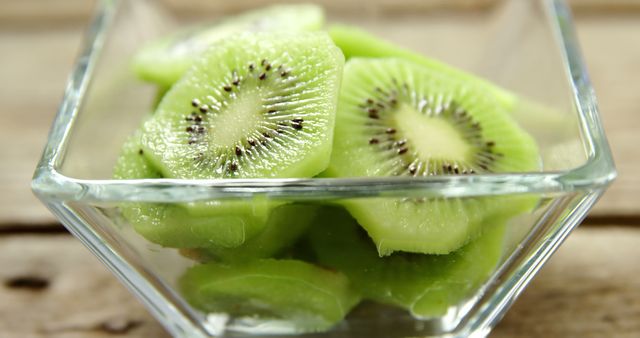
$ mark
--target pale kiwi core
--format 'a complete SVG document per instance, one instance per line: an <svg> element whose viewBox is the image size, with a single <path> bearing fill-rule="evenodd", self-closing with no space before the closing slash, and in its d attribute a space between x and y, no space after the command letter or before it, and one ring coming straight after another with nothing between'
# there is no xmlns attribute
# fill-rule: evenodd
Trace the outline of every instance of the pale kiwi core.
<svg viewBox="0 0 640 338"><path fill-rule="evenodd" d="M401 102L393 117L394 122L403 135L415 145L416 154L422 161L427 162L434 159L463 162L467 160L472 153L472 148L468 143L460 132L446 120L436 116L429 116L419 113L411 106Z"/></svg>
<svg viewBox="0 0 640 338"><path fill-rule="evenodd" d="M239 140L243 139L257 129L263 120L261 111L255 108L263 106L263 99L261 93L256 90L249 90L240 94L229 102L229 104L222 113L215 116L208 133L210 144L213 148L231 148L235 146Z"/></svg>

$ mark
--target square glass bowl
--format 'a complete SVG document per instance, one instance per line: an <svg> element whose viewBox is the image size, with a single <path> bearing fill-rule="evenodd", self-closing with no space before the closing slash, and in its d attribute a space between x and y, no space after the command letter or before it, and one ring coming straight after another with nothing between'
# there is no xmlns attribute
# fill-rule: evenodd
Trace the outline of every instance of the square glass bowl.
<svg viewBox="0 0 640 338"><path fill-rule="evenodd" d="M579 51L569 11L563 1L384 1L317 1L326 9L328 21L354 24L398 44L439 59L494 82L518 95L512 117L534 137L540 149L541 169L537 172L465 175L440 175L427 177L196 180L162 179L112 180L112 170L122 145L151 110L156 88L137 80L130 69L131 56L144 42L182 25L210 20L269 3L269 1L197 2L203 7L193 8L193 2L120 1L104 0L99 3L31 186L41 200L147 307L152 314L175 336L188 337L274 335L288 334L318 337L415 337L419 336L480 337L487 335L538 270L587 213L615 176L615 169L598 114L596 100ZM233 204L255 212L264 204L337 205L357 201L386 202L413 201L418 205L473 203L492 199L534 201L531 210L506 219L486 218L484 228L504 227L498 240L474 255L461 254L462 268L447 268L424 276L424 301L431 302L422 313L412 307L413 314L396 306L363 301L329 331L302 334L298 316L308 305L300 305L276 320L237 315L232 306L205 312L189 305L178 285L185 271L198 264L193 251L157 245L158 239L131 225L123 210L148 205L179 209L190 203ZM207 231L192 224L178 224L176 232L165 233L165 239L188 229L198 236L207 236ZM334 224L323 207L315 215L315 226ZM390 270L396 281L416 280L416 275ZM231 233L244 229L224 224ZM450 256L437 257L446 263L433 263L447 266ZM290 286L284 285L279 291L281 299Z"/></svg>

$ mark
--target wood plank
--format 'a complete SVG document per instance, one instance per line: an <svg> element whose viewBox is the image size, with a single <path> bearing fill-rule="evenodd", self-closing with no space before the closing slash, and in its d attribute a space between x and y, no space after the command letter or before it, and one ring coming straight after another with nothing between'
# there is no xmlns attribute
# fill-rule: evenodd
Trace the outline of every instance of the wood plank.
<svg viewBox="0 0 640 338"><path fill-rule="evenodd" d="M637 201L640 194L640 178L637 174L640 170L640 158L637 148L640 119L638 112L640 105L640 86L637 81L640 75L640 19L637 15L623 16L616 15L600 16L589 15L577 18L577 30L583 50L586 63L597 95L605 129L611 146L619 173L619 177L595 207L592 214L601 215L640 215L640 205Z"/></svg>
<svg viewBox="0 0 640 338"><path fill-rule="evenodd" d="M91 14L97 1L77 0L23 0L21 1L0 1L0 26L30 26L67 25L85 21ZM488 7L502 0L369 0L364 10L360 1L329 0L317 0L316 2L334 11L360 11L365 10L396 11L409 11L440 9L473 10ZM251 0L221 1L213 2L205 0L160 0L171 10L182 15L202 14L203 9L215 13L234 12L278 2L271 0ZM640 2L635 0L567 0L574 10L581 13L585 12L602 14L603 11L619 13L627 13L631 11L640 11Z"/></svg>
<svg viewBox="0 0 640 338"><path fill-rule="evenodd" d="M24 0L20 1L0 1L0 26L8 27L23 26L43 26L76 24L79 22L85 22L91 14L96 1L78 0Z"/></svg>
<svg viewBox="0 0 640 338"><path fill-rule="evenodd" d="M67 78L76 55L82 33L81 27L58 29L48 31L38 30L0 30L0 46L11 46L3 49L0 55L0 110L0 144L4 145L0 150L0 185L2 189L0 196L0 224L49 224L54 222L54 218L30 191L30 181L46 140L49 128L62 96Z"/></svg>
<svg viewBox="0 0 640 338"><path fill-rule="evenodd" d="M580 14L587 13L601 14L605 12L614 13L628 13L631 11L636 11L640 10L640 2L636 0L566 0L571 5L572 10Z"/></svg>
<svg viewBox="0 0 640 338"><path fill-rule="evenodd" d="M99 1L75 0L25 0L21 1L0 1L0 25L29 25L34 26L53 25L65 25L76 22L84 22L88 16L92 13L94 6ZM428 10L436 8L462 9L471 10L485 7L497 2L497 0L369 0L364 10L361 2L355 1L331 0L318 0L313 2L317 3L332 11L361 11L382 10L387 11L412 10ZM166 7L174 13L185 16L235 12L266 5L282 2L293 2L291 1L256 0L219 1L195 0L160 0Z"/></svg>
<svg viewBox="0 0 640 338"><path fill-rule="evenodd" d="M73 238L67 235L49 236L16 235L0 237L0 309L0 330L4 337L59 338L107 338L116 333L121 337L168 337L157 322L148 315L137 301ZM552 338L571 337L595 338L599 337L628 338L640 336L640 281L640 267L637 263L640 258L640 229L611 227L602 228L584 228L576 231L535 279L490 337Z"/></svg>
<svg viewBox="0 0 640 338"><path fill-rule="evenodd" d="M0 237L0 310L0 336L10 338L28 337L33 338L92 338L120 336L125 337L169 337L137 300L132 297L126 290L79 242L69 235L64 234L56 236L18 236Z"/></svg>
<svg viewBox="0 0 640 338"><path fill-rule="evenodd" d="M550 261L535 278L495 330L492 337L497 338L507 337L530 338L544 337L619 338L640 337L640 263L640 249L638 245L640 238L640 230L631 228L581 228L571 235Z"/></svg>

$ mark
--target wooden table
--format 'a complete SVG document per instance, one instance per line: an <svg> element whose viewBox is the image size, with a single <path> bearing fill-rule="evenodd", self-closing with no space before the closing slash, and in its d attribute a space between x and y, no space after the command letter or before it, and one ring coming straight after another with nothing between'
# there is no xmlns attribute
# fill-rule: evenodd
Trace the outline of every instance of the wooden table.
<svg viewBox="0 0 640 338"><path fill-rule="evenodd" d="M164 330L79 242L69 235L35 199L28 190L29 181L63 90L66 78L77 50L90 8L90 2L76 0L32 1L0 3L0 145L0 187L0 337L166 337ZM619 178L580 228L575 231L523 294L493 333L491 337L640 337L640 213L637 196L640 192L640 165L637 134L640 127L640 15L637 2L620 0L599 8L602 1L578 1L573 2L578 10L577 25L585 55L600 102L602 114L620 174ZM25 3L41 5L37 10Z"/></svg>

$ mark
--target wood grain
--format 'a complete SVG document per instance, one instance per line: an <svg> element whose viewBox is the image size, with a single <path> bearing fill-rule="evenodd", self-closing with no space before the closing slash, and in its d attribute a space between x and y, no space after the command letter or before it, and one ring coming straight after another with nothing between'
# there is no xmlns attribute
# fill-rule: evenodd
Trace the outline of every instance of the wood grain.
<svg viewBox="0 0 640 338"><path fill-rule="evenodd" d="M40 30L0 29L0 71L0 144L0 186L0 225L32 224L49 224L56 221L30 191L30 181L46 140L49 128L63 94L65 84L81 40L81 27L77 27L51 30L47 32Z"/></svg>
<svg viewBox="0 0 640 338"><path fill-rule="evenodd" d="M0 314L0 336L8 338L91 338L121 336L126 337L168 337L164 331L137 301L77 240L66 234L54 236L16 236L0 237Z"/></svg>
<svg viewBox="0 0 640 338"><path fill-rule="evenodd" d="M640 263L640 249L637 244L640 239L640 229L630 227L626 228L609 227L597 228L580 228L573 233L528 287L490 337L499 338L506 337L531 338L547 337L586 338L625 338L640 337Z"/></svg>
<svg viewBox="0 0 640 338"><path fill-rule="evenodd" d="M603 121L619 173L618 178L591 213L599 215L640 215L640 205L637 200L640 195L640 159L638 147L640 124L640 84L637 80L640 76L640 16L589 16L579 17L577 30L589 72L596 92Z"/></svg>
<svg viewBox="0 0 640 338"><path fill-rule="evenodd" d="M55 24L60 25L66 25L84 21L92 12L94 5L98 1L76 0L24 0L20 1L0 1L0 26L5 25L38 26ZM369 0L366 7L370 8L375 7L381 10L393 11L402 10L430 10L436 8L462 9L473 10L483 8L499 2L502 0ZM186 15L202 13L203 8L217 12L238 11L257 6L277 2L272 0L247 0L225 1L191 0L157 0L163 3L173 11ZM603 11L621 13L619 12L640 11L640 3L636 0L568 0L573 9L579 12L603 13ZM363 10L364 6L359 1L325 0L314 1L333 10ZM293 2L288 0L283 2Z"/></svg>
<svg viewBox="0 0 640 338"><path fill-rule="evenodd" d="M21 26L66 25L84 21L92 13L94 6L99 1L75 0L25 0L21 1L0 1L0 26L6 25L11 26ZM333 11L351 11L374 10L396 11L409 9L414 10L427 10L437 8L466 9L471 10L481 8L497 2L497 0L369 0L365 9L358 1L327 0L310 1L318 3ZM287 1L258 0L217 1L197 0L158 0L174 13L185 16L198 15L205 13L219 13L236 12L259 6L281 2L296 2L291 0Z"/></svg>
<svg viewBox="0 0 640 338"><path fill-rule="evenodd" d="M80 22L85 22L90 15L96 1L78 0L40 0L6 1L0 1L0 27L14 27L18 26L27 27L37 27L57 25L74 25Z"/></svg>
<svg viewBox="0 0 640 338"><path fill-rule="evenodd" d="M144 309L77 240L67 235L49 236L16 235L0 237L0 312L0 331L2 337L58 338L144 337L168 337L161 327ZM536 278L490 337L549 338L585 337L631 338L640 336L640 281L640 245L640 229L620 228L613 226L604 228L587 228L576 230Z"/></svg>

